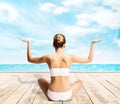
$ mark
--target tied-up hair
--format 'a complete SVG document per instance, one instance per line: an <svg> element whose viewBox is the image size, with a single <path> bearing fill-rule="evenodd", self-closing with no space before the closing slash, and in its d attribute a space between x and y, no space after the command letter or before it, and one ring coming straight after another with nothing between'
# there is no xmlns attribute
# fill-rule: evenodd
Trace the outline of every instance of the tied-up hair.
<svg viewBox="0 0 120 104"><path fill-rule="evenodd" d="M62 34L56 34L53 39L53 46L56 48L62 48L63 46L66 42L65 36Z"/></svg>

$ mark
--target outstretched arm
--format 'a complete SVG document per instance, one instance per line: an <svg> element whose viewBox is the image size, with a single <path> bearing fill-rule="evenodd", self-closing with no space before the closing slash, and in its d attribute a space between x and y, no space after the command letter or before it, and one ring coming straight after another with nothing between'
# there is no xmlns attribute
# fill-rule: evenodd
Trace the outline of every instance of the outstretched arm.
<svg viewBox="0 0 120 104"><path fill-rule="evenodd" d="M31 52L30 41L28 40L24 40L26 39L19 38L20 40L26 43L27 43L27 56L28 62L35 63L48 63L49 58L50 57L46 55L46 56L39 57L33 58Z"/></svg>
<svg viewBox="0 0 120 104"><path fill-rule="evenodd" d="M74 55L71 55L71 63L88 63L92 61L93 60L94 48L94 44L103 40L93 40L91 43L90 50L88 58L81 58Z"/></svg>
<svg viewBox="0 0 120 104"><path fill-rule="evenodd" d="M91 62L93 60L94 50L94 44L103 40L93 40L91 43L90 50L88 58L88 62Z"/></svg>

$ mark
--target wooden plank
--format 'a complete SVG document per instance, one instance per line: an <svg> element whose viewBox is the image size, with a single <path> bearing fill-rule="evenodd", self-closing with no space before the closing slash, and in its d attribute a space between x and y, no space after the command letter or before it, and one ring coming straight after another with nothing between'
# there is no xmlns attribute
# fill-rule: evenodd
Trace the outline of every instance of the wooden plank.
<svg viewBox="0 0 120 104"><path fill-rule="evenodd" d="M10 74L0 73L0 81L0 85L3 85L1 83L5 83L3 82L9 80L9 76L12 76Z"/></svg>
<svg viewBox="0 0 120 104"><path fill-rule="evenodd" d="M110 83L117 88L120 89L120 81L119 83L120 79L120 78L116 77L116 75L119 75L120 77L120 73L103 73L103 75L105 79L108 83ZM97 74L99 74L98 72Z"/></svg>
<svg viewBox="0 0 120 104"><path fill-rule="evenodd" d="M92 101L96 104L119 104L119 100L104 87L98 82L95 80L90 76L86 73L80 73L78 74L77 72L78 77L83 80L84 84L84 86Z"/></svg>
<svg viewBox="0 0 120 104"><path fill-rule="evenodd" d="M16 80L17 82L17 80L10 77L9 76L9 80L6 81L5 79L3 83L2 84L1 86L0 84L0 99L1 97L4 93L4 92L8 91L11 87L12 86L10 85L15 83ZM11 79L11 80L10 81L10 79Z"/></svg>
<svg viewBox="0 0 120 104"><path fill-rule="evenodd" d="M78 102L74 103L71 101L65 101L60 104L79 104L77 103Z"/></svg>
<svg viewBox="0 0 120 104"><path fill-rule="evenodd" d="M54 104L63 104L63 102L61 101L54 101L53 100Z"/></svg>
<svg viewBox="0 0 120 104"><path fill-rule="evenodd" d="M21 98L30 87L31 85L31 83L28 83L26 82L31 80L31 77L28 75L23 77L26 78L24 77L28 78L28 80L24 82L21 81L21 83L22 85L15 90L2 104L16 104Z"/></svg>
<svg viewBox="0 0 120 104"><path fill-rule="evenodd" d="M22 85L18 80L16 76L14 79L14 80L10 77L13 77L11 76L8 77L11 78L12 80L8 82L4 82L9 85L6 86L9 86L5 88L0 94L0 103L4 102L16 89ZM26 79L26 77L23 78L26 80L29 78ZM22 75L21 79L23 77ZM19 76L21 76L20 74ZM14 74L13 73L13 75L14 75Z"/></svg>
<svg viewBox="0 0 120 104"><path fill-rule="evenodd" d="M106 73L107 75L108 76L112 78L118 82L120 83L120 72L118 73L119 72L110 74Z"/></svg>
<svg viewBox="0 0 120 104"><path fill-rule="evenodd" d="M8 99L3 102L3 104L15 104L19 101L26 91L26 90L30 88L30 85L23 85L15 91Z"/></svg>
<svg viewBox="0 0 120 104"><path fill-rule="evenodd" d="M12 75L8 77L10 78L8 79L11 79L11 81L7 82L4 83L8 84L8 87L4 89L6 90L3 90L2 95L0 98L0 103L1 103L11 95L19 86L21 86L20 82L17 80L16 73L12 73ZM11 77L12 77L16 78L13 80ZM8 73L5 73L5 76L7 74L8 76ZM22 74L18 75L21 76ZM11 74L11 73L10 72L10 74ZM15 75L16 76L14 76L14 75ZM22 78L23 77L21 77L21 78Z"/></svg>
<svg viewBox="0 0 120 104"><path fill-rule="evenodd" d="M28 90L22 97L16 104L32 104L33 100L34 101L37 91L35 91L34 90L35 87L33 83L32 85ZM37 90L37 88L35 89Z"/></svg>
<svg viewBox="0 0 120 104"><path fill-rule="evenodd" d="M100 74L96 73L97 74L93 73L95 74L90 73L89 75L90 75L102 85L108 90L116 97L119 99L120 99L120 89L118 89L110 83L104 79L106 79L106 76L104 76Z"/></svg>
<svg viewBox="0 0 120 104"><path fill-rule="evenodd" d="M0 93L6 89L10 84L11 86L11 81L12 83L14 79L15 81L15 77L11 76L14 74L9 73L11 74L6 73L8 74L2 73L0 73Z"/></svg>
<svg viewBox="0 0 120 104"><path fill-rule="evenodd" d="M31 73L32 76L34 77L31 79L35 81L32 81L32 85L24 95L19 101L17 104L32 104L39 89L39 87L37 83L37 79L34 75L34 74Z"/></svg>
<svg viewBox="0 0 120 104"><path fill-rule="evenodd" d="M0 79L0 80L2 83L1 85L0 83L0 88L3 92L7 87L9 87L14 84L17 84L14 82L18 82L17 77L18 77L17 73L9 73L11 74L6 73L2 73L3 76L5 76ZM23 78L21 77L25 76L25 74L20 74L19 77ZM0 73L0 75L1 75L1 74ZM0 91L0 93L1 93L1 92Z"/></svg>
<svg viewBox="0 0 120 104"><path fill-rule="evenodd" d="M43 96L41 92L39 93L38 93L33 103L34 104L54 104L54 102L50 101L49 101L45 98L43 98ZM56 102L56 104L57 104L57 103Z"/></svg>

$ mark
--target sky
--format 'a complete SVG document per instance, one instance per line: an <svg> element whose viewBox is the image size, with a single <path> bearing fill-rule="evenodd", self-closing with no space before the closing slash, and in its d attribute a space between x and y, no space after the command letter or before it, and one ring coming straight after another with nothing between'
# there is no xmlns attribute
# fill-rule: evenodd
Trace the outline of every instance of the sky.
<svg viewBox="0 0 120 104"><path fill-rule="evenodd" d="M66 44L65 53L74 54L80 57L88 57L91 41L95 39L105 39L101 42L94 45L94 58L91 64L120 64L120 4L119 0L0 0L0 64L24 64L28 63L27 61L26 48L27 45L19 40L18 41L18 37L22 37L31 41L31 51L33 57L39 57L43 55L50 54L54 54L54 49L52 45L53 38L55 34L60 33L64 34L66 38L67 42Z"/></svg>

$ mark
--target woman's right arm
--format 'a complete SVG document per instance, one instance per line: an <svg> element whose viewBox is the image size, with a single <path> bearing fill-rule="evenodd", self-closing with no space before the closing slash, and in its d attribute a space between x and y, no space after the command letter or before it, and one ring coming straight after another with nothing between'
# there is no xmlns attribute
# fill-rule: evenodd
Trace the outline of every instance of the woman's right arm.
<svg viewBox="0 0 120 104"><path fill-rule="evenodd" d="M89 55L87 58L81 58L74 55L70 55L71 59L71 63L88 63L92 61L93 60L94 50L94 44L103 40L93 40L91 43Z"/></svg>
<svg viewBox="0 0 120 104"><path fill-rule="evenodd" d="M27 56L28 62L35 63L48 63L50 58L50 57L51 56L47 55L40 57L32 57L31 49L30 45L30 41L28 40L24 40L26 39L19 38L20 40L26 43L27 43Z"/></svg>

